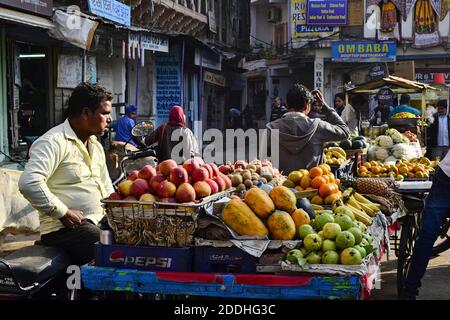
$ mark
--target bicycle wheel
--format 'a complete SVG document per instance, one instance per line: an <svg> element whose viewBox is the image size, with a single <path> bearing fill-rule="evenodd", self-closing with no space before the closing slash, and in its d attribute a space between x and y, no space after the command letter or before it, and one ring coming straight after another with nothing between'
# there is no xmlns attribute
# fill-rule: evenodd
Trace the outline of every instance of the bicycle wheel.
<svg viewBox="0 0 450 320"><path fill-rule="evenodd" d="M420 219L419 214L408 214L404 219L401 229L401 233L399 246L399 250L397 270L397 291L399 298L403 292L404 284L410 265L414 244L419 232L419 223Z"/></svg>
<svg viewBox="0 0 450 320"><path fill-rule="evenodd" d="M450 247L450 218L446 218L446 219L442 226L441 227L438 239L434 245L432 253L434 254L432 255L437 255L449 249Z"/></svg>

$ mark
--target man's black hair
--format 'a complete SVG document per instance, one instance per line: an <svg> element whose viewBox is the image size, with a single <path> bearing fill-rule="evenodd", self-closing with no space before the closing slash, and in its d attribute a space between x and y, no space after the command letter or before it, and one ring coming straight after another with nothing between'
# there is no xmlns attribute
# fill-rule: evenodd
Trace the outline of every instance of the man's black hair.
<svg viewBox="0 0 450 320"><path fill-rule="evenodd" d="M334 98L334 99L339 98L343 101L345 102L345 97L343 93L337 93Z"/></svg>
<svg viewBox="0 0 450 320"><path fill-rule="evenodd" d="M313 97L310 91L303 85L297 83L297 84L292 85L288 93L287 94L286 101L288 108L291 108L296 110L303 111L305 108L305 103L310 103L313 101Z"/></svg>
<svg viewBox="0 0 450 320"><path fill-rule="evenodd" d="M402 94L400 101L401 106L402 105L406 105L410 104L411 99L410 95L406 94Z"/></svg>
<svg viewBox="0 0 450 320"><path fill-rule="evenodd" d="M447 109L447 100L439 100L437 103L437 107L443 107Z"/></svg>
<svg viewBox="0 0 450 320"><path fill-rule="evenodd" d="M85 82L81 83L75 88L70 97L68 103L67 117L72 118L81 115L83 108L88 107L93 113L97 110L102 102L107 101L112 101L113 97L111 92L107 91L104 87L97 85Z"/></svg>

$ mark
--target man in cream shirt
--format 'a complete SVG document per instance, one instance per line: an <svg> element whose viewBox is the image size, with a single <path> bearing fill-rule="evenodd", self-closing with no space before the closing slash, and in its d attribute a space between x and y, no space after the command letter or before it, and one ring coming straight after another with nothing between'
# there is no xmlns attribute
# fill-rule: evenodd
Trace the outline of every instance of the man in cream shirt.
<svg viewBox="0 0 450 320"><path fill-rule="evenodd" d="M442 161L434 177L432 188L426 201L419 238L415 243L409 271L405 283L405 287L403 291L403 298L406 299L414 300L418 294L418 290L421 285L421 280L427 268L428 263L432 254L432 248L438 237L441 226L445 218L450 216L450 199L449 195L450 189L450 153L448 153Z"/></svg>
<svg viewBox="0 0 450 320"><path fill-rule="evenodd" d="M22 175L19 182L20 191L36 210L40 212L41 241L45 245L59 247L65 250L71 257L74 263L81 265L90 261L94 255L93 244L99 240L100 230L97 224L105 215L100 200L108 196L114 191L107 169L102 145L97 141L96 135L102 134L110 122L111 105L112 95L100 86L82 82L73 92L69 99L68 116L65 122L51 129L36 141L30 149L30 158Z"/></svg>

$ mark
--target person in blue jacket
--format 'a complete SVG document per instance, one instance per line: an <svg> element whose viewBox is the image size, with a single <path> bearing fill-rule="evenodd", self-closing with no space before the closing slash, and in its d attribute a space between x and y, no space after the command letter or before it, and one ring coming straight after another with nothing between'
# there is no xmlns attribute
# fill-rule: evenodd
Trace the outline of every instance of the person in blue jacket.
<svg viewBox="0 0 450 320"><path fill-rule="evenodd" d="M419 116L422 114L421 111L411 106L410 105L411 97L407 94L403 94L401 97L400 101L400 105L396 106L389 114L389 118L390 118L397 114L402 112L406 112L414 114L417 116Z"/></svg>
<svg viewBox="0 0 450 320"><path fill-rule="evenodd" d="M136 106L132 105L128 105L125 109L125 115L120 118L117 123L116 129L116 133L114 141L126 142L138 148L138 144L134 140L131 131L135 124L136 114L137 110Z"/></svg>

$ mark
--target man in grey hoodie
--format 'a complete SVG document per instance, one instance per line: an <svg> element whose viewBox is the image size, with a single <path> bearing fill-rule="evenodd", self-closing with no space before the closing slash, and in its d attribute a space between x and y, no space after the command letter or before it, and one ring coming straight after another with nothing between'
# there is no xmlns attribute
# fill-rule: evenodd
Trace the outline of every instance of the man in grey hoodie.
<svg viewBox="0 0 450 320"><path fill-rule="evenodd" d="M279 143L279 169L286 175L293 171L303 168L309 169L322 163L324 143L330 141L338 141L347 139L349 135L349 130L347 126L334 109L329 107L324 100L322 93L319 91L310 92L305 86L298 84L294 84L287 94L286 105L288 112L284 114L282 118L269 123L265 126L270 130L279 129L278 141L271 140L270 144ZM312 101L316 101L321 106L321 112L324 116L324 120L318 119L312 119L308 117L311 107Z"/></svg>

